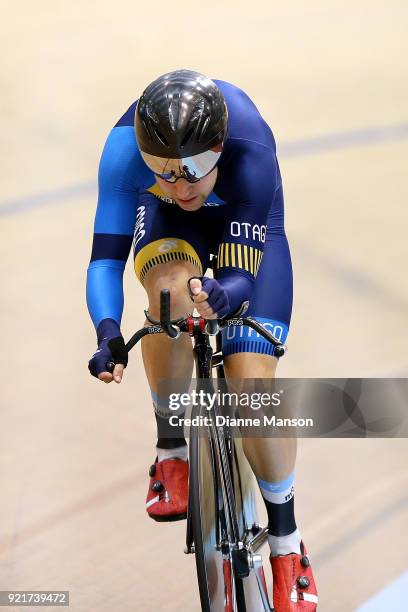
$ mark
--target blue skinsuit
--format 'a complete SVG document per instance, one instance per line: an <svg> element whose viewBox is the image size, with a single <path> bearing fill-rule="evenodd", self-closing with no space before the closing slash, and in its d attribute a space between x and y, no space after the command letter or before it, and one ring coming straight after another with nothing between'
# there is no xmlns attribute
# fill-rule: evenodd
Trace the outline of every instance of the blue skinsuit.
<svg viewBox="0 0 408 612"><path fill-rule="evenodd" d="M120 324L123 310L123 272L133 241L136 273L142 283L148 270L158 263L175 260L188 260L196 264L203 276L208 265L210 253L217 254L217 279L229 289L231 311L235 311L244 300L250 299L249 313L260 321L282 341L286 339L292 310L292 270L288 244L284 229L284 213L282 183L276 155L276 146L272 132L249 97L241 89L222 81L215 81L225 97L228 110L228 134L218 166L218 177L213 191L199 211L184 211L161 193L153 174L144 163L138 148L134 128L135 101L109 133L101 158L99 170L99 195L95 222L93 246L87 281L87 303L95 328L103 319L112 318ZM272 354L272 347L253 331L246 328L229 328L223 332L224 354L246 351Z"/></svg>

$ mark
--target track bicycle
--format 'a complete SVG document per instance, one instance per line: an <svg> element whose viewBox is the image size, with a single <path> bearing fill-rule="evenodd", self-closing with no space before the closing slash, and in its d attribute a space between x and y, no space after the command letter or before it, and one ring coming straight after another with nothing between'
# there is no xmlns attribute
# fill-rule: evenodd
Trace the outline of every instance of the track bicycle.
<svg viewBox="0 0 408 612"><path fill-rule="evenodd" d="M205 612L271 612L272 608L269 601L260 550L267 541L267 528L259 525L256 506L254 476L243 451L240 439L233 437L226 426L216 424L220 409L216 402L210 407L203 402L192 408L191 417L206 415L208 424L204 435L198 426L190 426L189 459L189 491L185 554L195 554L201 609ZM234 316L216 320L206 320L202 317L192 315L174 320L170 320L170 291L162 290L160 294L160 320L156 320L145 310L146 317L150 324L137 331L125 345L129 352L145 335L163 333L175 340L183 333L189 333L192 338L198 393L201 389L208 393L214 393L213 368L219 380L224 378L224 372L220 330L230 325L250 327L274 345L276 357L281 357L287 348L282 344L258 322L250 317L244 317L245 304ZM214 353L210 340L211 335L216 337L216 349ZM106 367L112 372L115 363L109 362Z"/></svg>

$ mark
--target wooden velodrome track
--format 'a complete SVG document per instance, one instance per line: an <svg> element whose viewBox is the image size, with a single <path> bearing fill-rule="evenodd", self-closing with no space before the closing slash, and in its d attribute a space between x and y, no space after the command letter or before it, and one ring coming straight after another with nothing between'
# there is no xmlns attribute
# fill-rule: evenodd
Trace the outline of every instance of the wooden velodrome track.
<svg viewBox="0 0 408 612"><path fill-rule="evenodd" d="M184 524L158 525L147 519L144 507L148 467L154 457L154 422L139 352L134 352L122 386L99 384L87 374L87 361L94 348L94 333L84 305L84 284L91 243L98 159L108 130L148 82L171 68L189 67L238 84L251 95L276 134L285 187L287 228L294 260L296 294L289 353L280 366L281 376L407 376L407 157L408 151L407 4L401 0L348 0L279 2L231 0L194 5L184 1L142 6L128 0L67 2L43 0L32 2L2 0L0 60L2 121L1 156L1 359L2 367L0 441L0 589L70 589L73 612L194 611L199 609L193 558L183 555ZM300 442L296 496L298 522L314 559L323 612L349 612L407 570L408 448L406 440L309 440ZM123 326L126 337L143 322L144 295L129 266L126 276L126 307Z"/></svg>

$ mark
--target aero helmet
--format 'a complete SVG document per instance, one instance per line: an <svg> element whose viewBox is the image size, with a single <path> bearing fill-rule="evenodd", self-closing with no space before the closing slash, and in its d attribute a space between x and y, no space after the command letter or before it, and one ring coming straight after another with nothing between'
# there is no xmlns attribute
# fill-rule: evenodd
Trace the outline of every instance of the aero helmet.
<svg viewBox="0 0 408 612"><path fill-rule="evenodd" d="M142 156L146 164L155 174L168 181L174 182L180 178L185 178L191 182L196 182L211 172L218 162L226 135L228 114L224 97L215 83L206 76L191 70L177 70L159 77L146 88L139 100L135 114L135 128L138 145Z"/></svg>

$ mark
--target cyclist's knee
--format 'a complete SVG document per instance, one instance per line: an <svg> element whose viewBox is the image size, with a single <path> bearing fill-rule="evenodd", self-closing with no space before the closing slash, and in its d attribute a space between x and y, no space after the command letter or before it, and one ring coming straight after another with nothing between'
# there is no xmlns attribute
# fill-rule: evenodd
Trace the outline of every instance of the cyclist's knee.
<svg viewBox="0 0 408 612"><path fill-rule="evenodd" d="M187 282L190 277L196 275L200 275L200 272L195 265L189 262L177 261L157 265L148 272L144 284L149 300L149 311L156 319L159 315L160 299L160 291L167 288L170 292L171 317L176 318L183 315L192 310L192 303L188 293Z"/></svg>

